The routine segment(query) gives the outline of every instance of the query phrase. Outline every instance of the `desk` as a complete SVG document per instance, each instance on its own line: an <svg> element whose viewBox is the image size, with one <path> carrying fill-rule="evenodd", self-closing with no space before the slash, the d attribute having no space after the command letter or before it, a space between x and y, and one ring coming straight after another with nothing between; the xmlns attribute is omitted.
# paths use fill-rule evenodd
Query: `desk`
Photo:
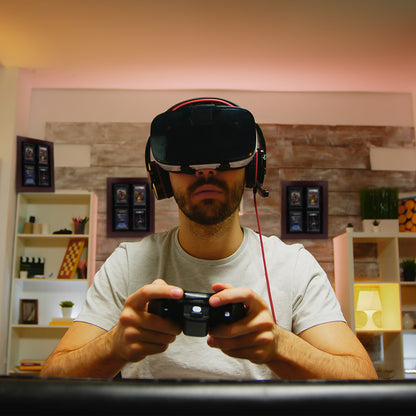
<svg viewBox="0 0 416 416"><path fill-rule="evenodd" d="M416 415L416 380L374 381L308 381L304 382L272 381L257 382L167 381L125 380L119 381L95 379L51 379L6 377L0 377L0 414L5 415L25 414L30 415L40 414L105 415L113 414L118 415L130 414L141 415L239 415L250 414L254 416L298 414L311 415L386 415Z"/></svg>

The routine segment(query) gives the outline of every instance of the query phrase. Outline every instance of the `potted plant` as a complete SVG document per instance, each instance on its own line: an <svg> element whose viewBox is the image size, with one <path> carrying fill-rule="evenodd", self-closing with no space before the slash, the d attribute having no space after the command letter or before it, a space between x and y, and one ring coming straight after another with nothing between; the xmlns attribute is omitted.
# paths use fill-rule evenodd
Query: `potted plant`
<svg viewBox="0 0 416 416"><path fill-rule="evenodd" d="M409 259L404 259L401 261L401 265L403 274L403 280L406 281L413 281L415 280L416 272L416 262L414 258L407 258Z"/></svg>
<svg viewBox="0 0 416 416"><path fill-rule="evenodd" d="M346 232L348 233L352 233L354 231L354 227L352 223L348 223L346 228Z"/></svg>
<svg viewBox="0 0 416 416"><path fill-rule="evenodd" d="M62 301L60 304L63 318L71 318L72 310L72 306L73 308L74 304L72 301Z"/></svg>
<svg viewBox="0 0 416 416"><path fill-rule="evenodd" d="M374 220L378 220L382 232L398 232L398 188L366 188L360 189L360 198L361 214L363 226L363 231L368 232L372 230Z"/></svg>
<svg viewBox="0 0 416 416"><path fill-rule="evenodd" d="M373 226L373 232L379 232L380 226L380 222L378 220L374 220L372 224Z"/></svg>

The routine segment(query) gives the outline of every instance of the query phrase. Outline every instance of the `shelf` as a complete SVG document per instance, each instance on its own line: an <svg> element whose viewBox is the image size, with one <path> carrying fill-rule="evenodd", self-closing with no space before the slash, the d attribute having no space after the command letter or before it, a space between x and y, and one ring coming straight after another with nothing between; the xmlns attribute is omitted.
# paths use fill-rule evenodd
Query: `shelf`
<svg viewBox="0 0 416 416"><path fill-rule="evenodd" d="M28 234L22 233L18 233L17 235L16 233L16 238L21 239L37 239L35 240L42 239L56 239L54 240L62 239L81 238L88 239L89 237L89 233L77 234L73 233L69 234L36 234L32 233Z"/></svg>
<svg viewBox="0 0 416 416"><path fill-rule="evenodd" d="M334 257L335 291L348 324L360 337L366 339L366 345L375 364L379 369L387 369L392 378L397 379L404 378L404 362L408 353L404 353L405 347L416 355L416 347L413 341L416 337L416 329L402 329L402 316L406 311L416 315L416 282L406 282L401 280L400 259L408 257L416 257L416 233L396 233L353 232L339 235L333 239ZM378 290L378 306L356 308L360 289L365 291ZM367 326L367 322L377 322L379 324Z"/></svg>
<svg viewBox="0 0 416 416"><path fill-rule="evenodd" d="M14 280L19 281L25 283L25 282L36 283L34 284L40 283L38 284L45 283L58 282L62 283L67 282L71 282L76 283L74 282L82 283L86 283L88 279L84 278L80 279L76 278L71 279L55 278L35 278L37 277L31 278L25 278L15 277Z"/></svg>
<svg viewBox="0 0 416 416"><path fill-rule="evenodd" d="M94 193L85 191L57 191L53 193L19 193L17 197L12 279L11 290L7 366L9 373L14 373L21 360L29 358L46 359L52 352L71 324L59 325L50 325L52 318L61 316L60 302L70 300L74 302L72 317L76 317L80 312L85 299L87 290L95 274L97 222L97 198ZM88 267L86 279L57 279L70 240L77 238L85 241L80 260L86 260ZM41 258L44 263L43 278L20 278L20 257ZM37 309L37 324L19 324L21 313L21 299L36 299ZM23 233L23 226L33 216L38 224L48 224L49 234L33 234ZM76 217L89 218L83 234L75 234L72 221ZM53 234L53 232L64 229L71 230L72 234ZM29 372L20 372L20 374L29 374Z"/></svg>
<svg viewBox="0 0 416 416"><path fill-rule="evenodd" d="M16 325L11 325L11 328L23 330L27 329L30 330L46 330L44 329L51 330L58 330L67 329L72 325L46 325L26 324L14 324Z"/></svg>

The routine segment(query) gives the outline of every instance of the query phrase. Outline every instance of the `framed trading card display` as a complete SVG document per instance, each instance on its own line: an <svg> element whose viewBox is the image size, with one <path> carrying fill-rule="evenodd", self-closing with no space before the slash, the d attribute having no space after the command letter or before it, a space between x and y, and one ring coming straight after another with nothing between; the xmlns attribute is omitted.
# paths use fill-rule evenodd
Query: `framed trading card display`
<svg viewBox="0 0 416 416"><path fill-rule="evenodd" d="M282 238L291 239L302 239L327 238L328 234L328 183L324 181L282 181L282 204L281 227L281 234Z"/></svg>
<svg viewBox="0 0 416 416"><path fill-rule="evenodd" d="M18 192L55 192L54 170L53 142L18 136L17 136L17 162L16 187Z"/></svg>
<svg viewBox="0 0 416 416"><path fill-rule="evenodd" d="M152 191L146 178L107 178L107 237L140 237L154 232L154 196Z"/></svg>

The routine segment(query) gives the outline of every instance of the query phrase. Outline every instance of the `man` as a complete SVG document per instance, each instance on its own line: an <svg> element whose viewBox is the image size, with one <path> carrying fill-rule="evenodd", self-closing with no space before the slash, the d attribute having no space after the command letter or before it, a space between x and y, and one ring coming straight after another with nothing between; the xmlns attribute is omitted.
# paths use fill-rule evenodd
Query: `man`
<svg viewBox="0 0 416 416"><path fill-rule="evenodd" d="M375 370L365 350L346 324L332 289L325 274L316 261L300 244L286 245L275 237L263 238L253 231L239 226L239 206L245 186L266 195L262 187L265 170L265 142L260 129L249 112L225 100L210 98L179 103L153 120L146 152L146 164L154 191L159 199L174 196L179 208L179 227L146 238L139 242L122 244L114 252L96 275L83 310L45 364L41 376L84 377L112 377L121 371L123 377L139 378L262 379L333 379L376 378ZM148 312L149 302L162 299L181 300L185 291L216 292L208 300L211 309L231 304L243 304L246 315L234 323L212 325L206 338L183 335L181 322Z"/></svg>

